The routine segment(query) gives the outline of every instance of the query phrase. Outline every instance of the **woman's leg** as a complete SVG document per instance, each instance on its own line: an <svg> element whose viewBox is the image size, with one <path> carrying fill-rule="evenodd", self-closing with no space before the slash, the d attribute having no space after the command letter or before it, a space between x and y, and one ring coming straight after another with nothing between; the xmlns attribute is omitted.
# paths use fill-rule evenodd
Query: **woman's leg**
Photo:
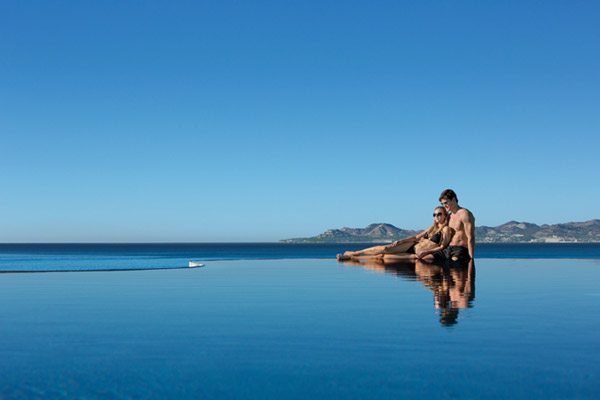
<svg viewBox="0 0 600 400"><path fill-rule="evenodd" d="M349 259L353 257L364 256L372 256L386 254L405 253L415 243L412 241L407 241L405 242L401 242L394 246L389 245L385 245L375 246L361 250L355 251L347 251L343 254L338 254L337 257L340 260Z"/></svg>
<svg viewBox="0 0 600 400"><path fill-rule="evenodd" d="M386 246L385 245L381 245L379 246L375 246L361 250L355 251L347 251L342 254L338 254L337 257L338 260L345 260L365 254L380 254L385 250Z"/></svg>
<svg viewBox="0 0 600 400"><path fill-rule="evenodd" d="M409 261L413 261L417 259L416 255L414 254L402 253L398 254L387 254L383 255L383 261L386 262Z"/></svg>

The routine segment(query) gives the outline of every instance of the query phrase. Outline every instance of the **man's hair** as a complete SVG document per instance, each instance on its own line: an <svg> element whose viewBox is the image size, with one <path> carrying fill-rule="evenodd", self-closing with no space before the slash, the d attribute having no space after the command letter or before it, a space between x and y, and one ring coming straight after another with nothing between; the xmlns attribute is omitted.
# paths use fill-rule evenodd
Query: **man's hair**
<svg viewBox="0 0 600 400"><path fill-rule="evenodd" d="M443 191L440 196L439 199L440 202L445 199L445 200L449 200L456 199L457 203L458 201L458 199L456 194L453 190L449 189L447 189Z"/></svg>

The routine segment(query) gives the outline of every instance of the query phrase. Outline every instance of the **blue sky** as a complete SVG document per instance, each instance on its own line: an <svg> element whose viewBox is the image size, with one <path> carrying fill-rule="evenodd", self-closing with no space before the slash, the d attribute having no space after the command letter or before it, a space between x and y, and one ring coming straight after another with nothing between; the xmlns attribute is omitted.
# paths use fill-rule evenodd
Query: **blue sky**
<svg viewBox="0 0 600 400"><path fill-rule="evenodd" d="M600 147L600 47L600 6L594 1L457 1L302 1L100 1L5 1L0 4L0 156L1 209L0 242L274 241L290 237L313 236L329 228L362 227L375 222L387 222L403 228L427 228L441 190L453 187L461 204L475 213L477 225L495 226L511 220L543 224L600 218L595 206L599 197L597 152Z"/></svg>

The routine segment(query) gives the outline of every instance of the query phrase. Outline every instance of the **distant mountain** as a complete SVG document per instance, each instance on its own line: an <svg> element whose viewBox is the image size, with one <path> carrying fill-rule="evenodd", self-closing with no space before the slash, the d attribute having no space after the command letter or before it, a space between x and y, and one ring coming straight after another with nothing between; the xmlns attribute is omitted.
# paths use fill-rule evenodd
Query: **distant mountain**
<svg viewBox="0 0 600 400"><path fill-rule="evenodd" d="M532 243L546 242L550 243L561 242L600 242L600 220L595 219L585 222L572 222L560 224L539 226L531 223L512 221L496 227L478 226L475 231L477 242L490 243ZM401 229L386 223L375 223L364 228L352 228L330 229L319 235L308 238L299 238L282 240L281 242L292 243L340 243L363 242L390 242L421 233L422 229L417 231Z"/></svg>
<svg viewBox="0 0 600 400"><path fill-rule="evenodd" d="M498 242L550 242L600 242L600 220L596 219L585 222L573 222L551 225L543 225L539 226L535 224L512 221L496 227L481 226L476 228L476 240L480 242L487 242L491 243Z"/></svg>
<svg viewBox="0 0 600 400"><path fill-rule="evenodd" d="M308 238L299 238L283 240L280 242L293 243L311 243L368 242L390 242L420 233L422 231L417 231L400 229L390 224L384 223L376 223L370 225L365 228L350 228L344 227L340 229L330 229L319 235Z"/></svg>

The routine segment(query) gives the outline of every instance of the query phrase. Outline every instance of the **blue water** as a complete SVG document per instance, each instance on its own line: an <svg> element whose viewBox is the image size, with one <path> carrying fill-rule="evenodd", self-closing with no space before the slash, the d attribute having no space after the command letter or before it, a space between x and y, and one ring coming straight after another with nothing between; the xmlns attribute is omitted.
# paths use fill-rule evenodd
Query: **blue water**
<svg viewBox="0 0 600 400"><path fill-rule="evenodd" d="M117 269L151 269L188 267L189 260L264 259L335 258L336 254L348 250L357 250L371 244L296 244L274 243L203 243L199 244L0 244L0 271L102 270ZM576 243L578 244L478 244L475 258L547 258L600 259L600 244Z"/></svg>
<svg viewBox="0 0 600 400"><path fill-rule="evenodd" d="M386 399L409 398L428 399L483 398L493 399L570 398L593 399L600 397L600 320L596 315L600 305L600 259L547 259L483 258L462 269L408 263L392 265L340 263L333 259L297 258L276 260L244 260L208 261L204 268L110 272L22 274L1 274L0 284L0 399L196 399L201 398L264 399ZM89 258L89 250L81 249L79 256ZM139 254L149 258L148 251L142 246ZM39 256L48 257L48 247Z"/></svg>

